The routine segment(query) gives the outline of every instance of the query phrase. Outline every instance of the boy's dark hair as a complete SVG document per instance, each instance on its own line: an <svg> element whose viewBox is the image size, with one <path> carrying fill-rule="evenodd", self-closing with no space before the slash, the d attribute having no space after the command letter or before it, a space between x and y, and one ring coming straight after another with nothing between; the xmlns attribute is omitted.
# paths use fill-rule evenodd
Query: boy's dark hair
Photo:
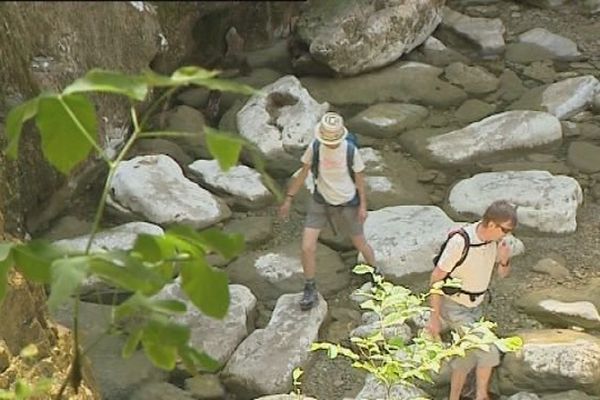
<svg viewBox="0 0 600 400"><path fill-rule="evenodd" d="M489 222L493 222L499 224L503 222L509 221L513 227L516 227L518 221L517 216L516 208L506 200L499 200L493 202L485 211L482 218L482 222L487 225Z"/></svg>

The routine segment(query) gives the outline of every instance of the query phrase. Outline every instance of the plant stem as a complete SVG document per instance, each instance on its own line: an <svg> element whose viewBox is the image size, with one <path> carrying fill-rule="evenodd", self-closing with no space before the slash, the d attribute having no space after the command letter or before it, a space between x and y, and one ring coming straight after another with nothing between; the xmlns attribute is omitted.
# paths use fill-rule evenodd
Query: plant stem
<svg viewBox="0 0 600 400"><path fill-rule="evenodd" d="M152 113L153 113L160 103L164 101L167 98L171 96L178 87L172 87L164 92L157 100L153 102L145 112L142 118L140 126L145 127L148 119Z"/></svg>

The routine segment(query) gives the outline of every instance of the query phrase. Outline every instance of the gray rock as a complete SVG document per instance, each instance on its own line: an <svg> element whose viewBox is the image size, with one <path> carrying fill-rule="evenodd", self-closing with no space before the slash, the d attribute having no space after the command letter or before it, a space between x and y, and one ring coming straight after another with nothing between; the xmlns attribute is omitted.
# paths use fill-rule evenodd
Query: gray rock
<svg viewBox="0 0 600 400"><path fill-rule="evenodd" d="M313 58L344 75L353 75L389 64L422 43L434 30L441 20L440 11L442 2L433 0L420 0L409 2L386 0L382 2L353 0L342 3L316 3L299 20L296 28L302 41L308 44L310 53Z"/></svg>
<svg viewBox="0 0 600 400"><path fill-rule="evenodd" d="M595 145L587 142L578 141L576 142L572 142L569 146L567 154L567 163L581 172L590 174L593 173L600 172L600 146Z"/></svg>
<svg viewBox="0 0 600 400"><path fill-rule="evenodd" d="M445 6L442 12L442 21L441 26L466 39L478 48L483 56L494 56L504 52L505 45L504 38L505 28L501 20L497 18L492 19L484 18L473 18L455 11Z"/></svg>
<svg viewBox="0 0 600 400"><path fill-rule="evenodd" d="M272 301L278 298L283 294L297 291L303 289L304 279L300 256L300 243L290 243L265 251L258 251L239 258L227 267L227 272L231 281L249 287L258 299ZM330 296L348 285L350 275L350 271L342 262L338 254L324 245L317 244L317 266L316 275L317 289L325 296Z"/></svg>
<svg viewBox="0 0 600 400"><path fill-rule="evenodd" d="M410 61L414 61L441 67L446 66L454 62L468 63L469 62L468 58L464 56L456 50L446 47L441 41L434 37L431 36L426 39L424 43L406 56L406 59Z"/></svg>
<svg viewBox="0 0 600 400"><path fill-rule="evenodd" d="M531 148L549 143L561 139L562 135L561 126L557 118L547 113L531 111L508 111L485 118L464 128L441 135L432 137L427 140L427 149L436 163L447 164L460 164L504 150Z"/></svg>
<svg viewBox="0 0 600 400"><path fill-rule="evenodd" d="M204 130L205 122L203 114L199 111L191 107L184 105L179 105L160 116L155 117L154 127L158 130L162 130L172 132L179 132L193 134L193 136L174 137L172 140L182 148L184 152L195 158L211 156L206 146L204 138ZM158 121L164 117L165 126L161 127Z"/></svg>
<svg viewBox="0 0 600 400"><path fill-rule="evenodd" d="M173 141L160 138L148 138L144 139L139 139L134 142L134 144L128 153L126 159L130 159L137 156L161 154L167 155L175 160L182 168L186 168L188 164L192 162L193 158L188 155L178 144Z"/></svg>
<svg viewBox="0 0 600 400"><path fill-rule="evenodd" d="M327 303L319 294L319 304L307 312L300 312L298 304L301 298L302 293L282 295L278 300L270 320L266 328L256 330L245 340L238 347L228 362L222 374L225 385L242 400L247 400L271 393L281 393L290 392L292 385L292 371L297 367L304 367L309 360L311 343L317 340L319 328L325 319L327 312Z"/></svg>
<svg viewBox="0 0 600 400"><path fill-rule="evenodd" d="M455 111L455 116L459 122L464 123L470 123L478 121L488 116L494 112L496 107L492 105L477 99L468 99Z"/></svg>
<svg viewBox="0 0 600 400"><path fill-rule="evenodd" d="M528 3L537 7L550 9L558 7L564 4L566 0L524 0Z"/></svg>
<svg viewBox="0 0 600 400"><path fill-rule="evenodd" d="M135 392L131 398L131 400L194 400L194 397L190 393L175 386L169 383L163 382L153 382L143 386Z"/></svg>
<svg viewBox="0 0 600 400"><path fill-rule="evenodd" d="M225 203L183 176L181 169L173 159L164 155L154 155L138 157L119 163L111 184L111 196L114 202L129 211L141 214L148 220L155 223L167 225L177 223L187 224L197 229L205 228L229 217L231 212Z"/></svg>
<svg viewBox="0 0 600 400"><path fill-rule="evenodd" d="M179 279L177 281L164 287L155 297L156 299L169 300L176 300L185 303L187 308L185 313L174 317L174 321L189 327L191 331L190 344L204 352L221 364L226 362L239 344L251 333L254 327L254 319L256 311L256 298L249 289L241 285L229 285L230 302L227 313L223 319L217 319L207 316L194 306L181 288L181 283Z"/></svg>
<svg viewBox="0 0 600 400"><path fill-rule="evenodd" d="M585 0L584 3L585 7L586 7L590 14L594 15L595 14L600 13L600 1L598 0Z"/></svg>
<svg viewBox="0 0 600 400"><path fill-rule="evenodd" d="M500 81L495 76L483 68L478 66L469 66L459 62L451 64L445 68L445 76L450 82L463 88L467 93L483 94L495 91L498 87Z"/></svg>
<svg viewBox="0 0 600 400"><path fill-rule="evenodd" d="M596 114L600 114L600 93L598 93L594 98L592 105L592 109Z"/></svg>
<svg viewBox="0 0 600 400"><path fill-rule="evenodd" d="M507 353L498 369L499 385L502 392L514 393L520 391L539 392L565 391L571 389L575 389L594 394L598 392L600 383L600 339L585 333L566 330L532 330L528 331L516 332L524 341L523 349L515 353Z"/></svg>
<svg viewBox="0 0 600 400"><path fill-rule="evenodd" d="M575 60L581 58L581 53L578 51L576 43L569 39L551 32L543 28L534 28L518 36L518 42L533 44L548 50L552 54L554 59L565 60Z"/></svg>
<svg viewBox="0 0 600 400"><path fill-rule="evenodd" d="M544 60L542 61L534 61L528 66L523 69L523 75L525 76L544 83L551 83L556 80L557 74L553 66L553 62L550 60Z"/></svg>
<svg viewBox="0 0 600 400"><path fill-rule="evenodd" d="M535 229L544 232L565 233L574 232L576 228L576 212L583 199L581 187L575 179L565 176L554 176L546 171L508 171L500 172L481 173L457 183L451 190L448 201L451 208L459 213L481 216L489 205L496 200L504 199L518 206L517 210L519 225Z"/></svg>
<svg viewBox="0 0 600 400"><path fill-rule="evenodd" d="M527 392L520 392L518 393L513 395L507 398L507 400L538 400L540 399L536 394Z"/></svg>
<svg viewBox="0 0 600 400"><path fill-rule="evenodd" d="M273 229L273 218L268 216L247 216L240 219L236 219L229 222L224 226L223 231L226 233L238 233L243 235L247 247L253 248L265 243L272 238L274 234Z"/></svg>
<svg viewBox="0 0 600 400"><path fill-rule="evenodd" d="M244 209L259 209L268 205L273 201L274 197L267 187L262 183L261 174L257 171L244 165L237 165L232 167L227 171L222 170L217 160L196 160L188 166L192 173L198 176L200 181L215 191L223 192L231 198L231 203Z"/></svg>
<svg viewBox="0 0 600 400"><path fill-rule="evenodd" d="M225 397L226 392L219 379L216 375L205 374L203 375L197 375L185 380L185 388L192 395L194 399L203 400L221 399Z"/></svg>
<svg viewBox="0 0 600 400"><path fill-rule="evenodd" d="M521 80L516 73L509 69L505 69L502 73L499 78L499 87L498 92L499 98L505 101L513 101L518 99L527 90L523 85Z"/></svg>
<svg viewBox="0 0 600 400"><path fill-rule="evenodd" d="M382 399L387 397L385 386L377 381L373 375L368 375L365 380L365 384L360 393L356 396L355 400L363 400ZM392 387L390 395L394 400L412 400L418 398L426 398L427 394L419 388L402 385L399 385Z"/></svg>
<svg viewBox="0 0 600 400"><path fill-rule="evenodd" d="M583 392L576 390L570 390L568 391L561 392L550 394L546 394L542 395L541 399L544 400L597 400L600 398L597 396L591 396Z"/></svg>
<svg viewBox="0 0 600 400"><path fill-rule="evenodd" d="M356 132L365 135L380 138L390 138L398 135L405 130L417 127L421 122L429 113L428 109L422 106L412 104L394 103L381 103L372 106L362 111L347 122L347 126L352 132Z"/></svg>
<svg viewBox="0 0 600 400"><path fill-rule="evenodd" d="M256 400L298 400L298 396L295 394L276 394L274 395L262 396L255 399ZM301 397L302 400L317 400L317 399L303 395Z"/></svg>
<svg viewBox="0 0 600 400"><path fill-rule="evenodd" d="M385 102L396 102L415 103L443 108L462 103L467 97L464 91L440 79L439 76L444 70L426 64L414 62L398 62L386 68L357 76L343 79L335 78L321 78L307 77L301 79L302 83L317 100L329 102L336 105L368 105Z"/></svg>
<svg viewBox="0 0 600 400"><path fill-rule="evenodd" d="M505 59L514 63L523 64L528 64L535 61L550 60L553 58L553 54L548 50L535 44L525 43L520 43L511 43L506 46Z"/></svg>
<svg viewBox="0 0 600 400"><path fill-rule="evenodd" d="M267 86L262 88L260 93L251 97L237 115L237 125L240 135L257 145L267 160L267 166L275 173L291 174L300 164L299 158L304 150L314 137L314 129L321 117L329 108L328 103L318 104L294 76L288 75Z"/></svg>
<svg viewBox="0 0 600 400"><path fill-rule="evenodd" d="M545 258L538 261L532 268L533 271L546 274L558 280L563 280L567 278L570 274L569 270L563 265L551 258Z"/></svg>

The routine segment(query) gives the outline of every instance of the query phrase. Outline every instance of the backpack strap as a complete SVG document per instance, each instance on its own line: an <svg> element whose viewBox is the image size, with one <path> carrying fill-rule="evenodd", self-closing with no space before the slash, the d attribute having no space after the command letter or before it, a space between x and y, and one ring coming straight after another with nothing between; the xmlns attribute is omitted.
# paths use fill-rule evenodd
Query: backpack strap
<svg viewBox="0 0 600 400"><path fill-rule="evenodd" d="M468 254L469 248L471 246L470 239L467 232L461 227L459 230L451 232L449 234L444 245L444 249L447 243L454 235L459 234L463 238L464 242L464 246L462 251L461 256L454 266L452 267L451 271L447 273L443 280L446 280L451 277L452 272L461 265L463 264Z"/></svg>
<svg viewBox="0 0 600 400"><path fill-rule="evenodd" d="M352 141L348 140L346 140L347 146L347 152L346 156L348 171L352 181L355 181L355 173L353 169L354 157L355 153L357 149L355 145Z"/></svg>
<svg viewBox="0 0 600 400"><path fill-rule="evenodd" d="M320 144L318 140L313 140L312 144L312 156L311 171L312 173L315 186L316 188L317 177L318 179L319 167L319 158Z"/></svg>

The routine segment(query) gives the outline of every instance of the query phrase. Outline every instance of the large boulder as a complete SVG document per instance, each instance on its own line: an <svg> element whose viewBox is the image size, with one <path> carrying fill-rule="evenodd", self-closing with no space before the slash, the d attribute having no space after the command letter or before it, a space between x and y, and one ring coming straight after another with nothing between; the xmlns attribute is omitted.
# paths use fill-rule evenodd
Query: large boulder
<svg viewBox="0 0 600 400"><path fill-rule="evenodd" d="M314 137L314 129L323 114L328 110L329 106L327 102L320 104L314 100L308 92L294 76L288 75L262 88L260 93L251 97L237 114L237 126L240 134L258 147L267 160L267 167L275 173L280 173L288 175L300 166L300 157L303 151Z"/></svg>
<svg viewBox="0 0 600 400"><path fill-rule="evenodd" d="M429 155L435 163L444 164L456 164L467 163L473 160L502 151L520 149L526 149L547 144L562 139L562 128L557 118L548 113L532 111L509 111L493 115L475 123L471 124L464 128L440 135L434 136L428 139L424 153Z"/></svg>
<svg viewBox="0 0 600 400"><path fill-rule="evenodd" d="M162 300L177 300L186 304L187 309L185 313L174 318L175 322L188 326L191 331L190 344L204 352L222 365L226 362L239 344L254 330L254 320L256 308L256 298L249 289L241 285L229 285L230 303L225 317L221 319L208 317L195 307L183 292L181 286L181 281L177 281L164 287L155 297Z"/></svg>
<svg viewBox="0 0 600 400"><path fill-rule="evenodd" d="M120 163L111 182L111 193L113 202L125 210L143 215L146 219L154 223L168 225L177 223L186 224L198 229L207 227L229 217L232 213L224 202L186 178L177 163L169 157L164 155L152 155L137 157Z"/></svg>
<svg viewBox="0 0 600 400"><path fill-rule="evenodd" d="M515 393L519 391L540 392L564 391L572 388L596 395L600 394L600 339L585 333L568 330L530 330L516 333L523 339L524 344L522 349L514 353L507 353L497 371L499 379L500 390L504 393Z"/></svg>
<svg viewBox="0 0 600 400"><path fill-rule="evenodd" d="M310 9L298 20L297 29L300 40L308 44L310 53L314 59L325 64L333 70L344 75L353 75L389 64L422 43L435 29L441 20L440 10L445 1L440 0L415 0L410 2L395 0L374 1L352 0L343 2L319 2L312 4Z"/></svg>
<svg viewBox="0 0 600 400"><path fill-rule="evenodd" d="M290 392L292 385L292 371L297 367L304 367L310 358L310 345L317 340L320 327L324 321L327 314L327 302L319 295L319 304L307 312L301 312L298 306L302 293L282 295L278 300L270 320L266 328L256 330L240 344L229 360L222 374L225 385L242 400L250 400L265 394Z"/></svg>
<svg viewBox="0 0 600 400"><path fill-rule="evenodd" d="M577 209L583 200L582 190L578 182L573 178L566 176L554 176L546 171L507 171L499 172L481 173L457 183L451 190L448 201L451 208L458 213L481 216L485 210L493 201L504 199L516 205L519 224L542 232L561 233L574 232L577 226L576 217Z"/></svg>
<svg viewBox="0 0 600 400"><path fill-rule="evenodd" d="M488 18L472 17L462 14L447 7L443 7L442 14L443 15L441 25L445 29L465 39L477 48L482 56L496 56L504 52L505 45L504 38L505 28L502 22L499 18L490 19Z"/></svg>

